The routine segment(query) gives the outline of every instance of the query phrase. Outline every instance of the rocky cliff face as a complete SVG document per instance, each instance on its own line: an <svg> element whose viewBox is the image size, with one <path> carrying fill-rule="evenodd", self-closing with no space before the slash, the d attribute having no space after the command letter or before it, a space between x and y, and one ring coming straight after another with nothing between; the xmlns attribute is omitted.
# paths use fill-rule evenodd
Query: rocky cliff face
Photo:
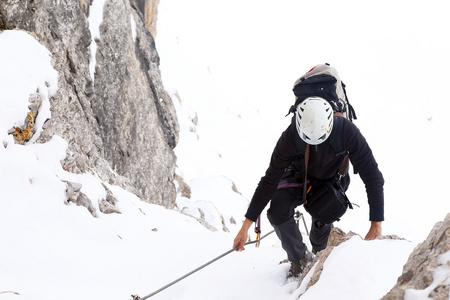
<svg viewBox="0 0 450 300"><path fill-rule="evenodd" d="M175 198L175 188L173 182L175 170L175 157L172 149L177 145L179 128L171 98L164 89L159 70L159 58L152 35L145 27L143 16L129 0L106 0L103 9L103 19L99 29L99 36L94 40L89 27L89 16L92 4L86 0L73 0L63 1L43 0L39 1L27 0L19 1L5 0L0 2L0 30L23 30L31 34L52 53L52 65L59 74L58 91L51 100L52 117L45 124L45 129L37 142L45 142L55 135L61 135L69 144L69 150L63 165L66 170L76 173L85 172L95 172L105 181L122 186L135 193L145 201L171 207ZM94 58L96 62L94 72L89 71ZM93 59L90 53L95 51Z"/></svg>
<svg viewBox="0 0 450 300"><path fill-rule="evenodd" d="M398 279L397 284L392 288L390 292L383 297L382 300L397 300L404 299L406 294L410 295L411 299L423 299L446 300L450 299L450 230L450 214L447 214L445 220L436 224L425 241L417 246L411 254L403 269L402 275Z"/></svg>
<svg viewBox="0 0 450 300"><path fill-rule="evenodd" d="M131 0L132 2L136 4L138 8L141 12L144 17L145 22L144 23L151 33L153 37L156 37L157 30L157 20L158 10L159 0Z"/></svg>

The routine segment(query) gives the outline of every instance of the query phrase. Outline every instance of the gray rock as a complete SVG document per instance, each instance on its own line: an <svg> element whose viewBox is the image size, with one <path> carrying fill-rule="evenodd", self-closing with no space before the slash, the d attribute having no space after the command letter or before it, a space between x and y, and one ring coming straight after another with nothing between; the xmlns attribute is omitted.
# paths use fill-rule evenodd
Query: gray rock
<svg viewBox="0 0 450 300"><path fill-rule="evenodd" d="M99 200L99 208L102 213L107 214L115 213L120 214L120 210L116 208L116 201L117 201L112 192L103 184L103 186L106 192L106 196L105 199L103 199Z"/></svg>
<svg viewBox="0 0 450 300"><path fill-rule="evenodd" d="M433 273L438 267L449 267L450 261L444 262L438 260L439 256L450 251L450 212L443 221L436 224L425 241L417 246L410 255L406 264L404 265L402 274L398 279L396 284L381 300L396 300L404 299L405 291L409 289L420 290L428 289L433 283L434 287L430 290L428 297L435 300L449 300L449 295L450 287L449 283L450 279L448 272L446 277L435 283Z"/></svg>
<svg viewBox="0 0 450 300"><path fill-rule="evenodd" d="M62 164L66 170L75 173L91 172L98 174L102 180L122 187L138 195L145 201L172 208L176 194L173 182L175 174L175 158L173 150L178 141L179 128L172 100L163 87L159 67L159 58L152 36L145 27L141 13L127 0L109 0L105 2L103 21L100 27L100 38L93 42L89 29L88 18L90 1L69 0L60 2L43 0L39 1L0 1L0 30L21 29L32 35L52 53L52 65L59 74L58 91L51 99L51 119L45 122L45 128L37 141L41 143L48 141L54 134L63 137L69 144L67 156ZM92 42L97 44L95 78L91 78L89 65ZM136 22L135 41L132 34L131 18Z"/></svg>
<svg viewBox="0 0 450 300"><path fill-rule="evenodd" d="M91 200L87 197L84 193L80 192L78 197L76 201L77 206L83 206L90 212L93 217L97 217L97 212L92 204Z"/></svg>
<svg viewBox="0 0 450 300"><path fill-rule="evenodd" d="M136 5L144 17L145 21L144 23L145 23L146 28L148 28L151 33L153 37L156 37L157 30L156 29L158 12L159 0L129 0Z"/></svg>
<svg viewBox="0 0 450 300"><path fill-rule="evenodd" d="M81 192L82 185L83 184L66 181L62 181L66 184L66 192L65 190L66 199L65 203L67 204L70 202L74 203L78 206L84 206L90 212L93 217L97 217L97 213L91 201L85 194Z"/></svg>

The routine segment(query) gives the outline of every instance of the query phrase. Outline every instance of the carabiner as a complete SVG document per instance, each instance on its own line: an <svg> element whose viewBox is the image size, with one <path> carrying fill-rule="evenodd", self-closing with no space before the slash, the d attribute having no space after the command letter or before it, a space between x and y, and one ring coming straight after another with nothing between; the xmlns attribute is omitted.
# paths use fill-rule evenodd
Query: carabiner
<svg viewBox="0 0 450 300"><path fill-rule="evenodd" d="M255 243L255 247L259 248L260 242L260 238L261 232L258 232L256 236L256 241L258 242Z"/></svg>

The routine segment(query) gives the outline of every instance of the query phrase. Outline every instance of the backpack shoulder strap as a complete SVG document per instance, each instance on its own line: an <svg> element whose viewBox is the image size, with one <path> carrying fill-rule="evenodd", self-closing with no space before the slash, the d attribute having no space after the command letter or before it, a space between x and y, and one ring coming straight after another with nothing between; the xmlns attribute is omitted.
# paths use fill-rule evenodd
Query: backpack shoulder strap
<svg viewBox="0 0 450 300"><path fill-rule="evenodd" d="M334 118L334 122L332 134L330 136L330 144L337 155L345 155L342 163L338 172L338 173L341 179L345 175L348 170L349 160L349 155L348 151L344 147L342 141L342 135L343 129L344 117L339 116L335 116Z"/></svg>
<svg viewBox="0 0 450 300"><path fill-rule="evenodd" d="M296 151L298 156L299 155L303 156L305 152L306 148L306 144L300 137L297 131L296 126L296 119L295 114L292 118L291 124L291 128L293 132L294 137L296 146Z"/></svg>
<svg viewBox="0 0 450 300"><path fill-rule="evenodd" d="M334 118L333 129L331 134L330 135L330 144L332 147L336 154L340 154L345 151L347 150L343 148L342 137L342 133L343 129L344 117L335 115Z"/></svg>

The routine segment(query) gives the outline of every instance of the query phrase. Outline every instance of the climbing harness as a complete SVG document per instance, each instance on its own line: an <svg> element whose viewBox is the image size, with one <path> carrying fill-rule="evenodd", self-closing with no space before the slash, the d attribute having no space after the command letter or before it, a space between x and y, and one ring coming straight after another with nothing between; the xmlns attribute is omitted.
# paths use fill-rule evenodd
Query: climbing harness
<svg viewBox="0 0 450 300"><path fill-rule="evenodd" d="M148 295L143 297L142 298L137 295L131 295L131 300L144 300L149 298L164 290L169 287L182 280L200 270L212 263L229 254L237 250L239 248L238 246L224 253L210 261L190 272L186 274L172 282L159 289ZM271 231L265 235L253 241L250 241L244 244L244 246L249 244L258 243L263 239L274 232L274 230Z"/></svg>

